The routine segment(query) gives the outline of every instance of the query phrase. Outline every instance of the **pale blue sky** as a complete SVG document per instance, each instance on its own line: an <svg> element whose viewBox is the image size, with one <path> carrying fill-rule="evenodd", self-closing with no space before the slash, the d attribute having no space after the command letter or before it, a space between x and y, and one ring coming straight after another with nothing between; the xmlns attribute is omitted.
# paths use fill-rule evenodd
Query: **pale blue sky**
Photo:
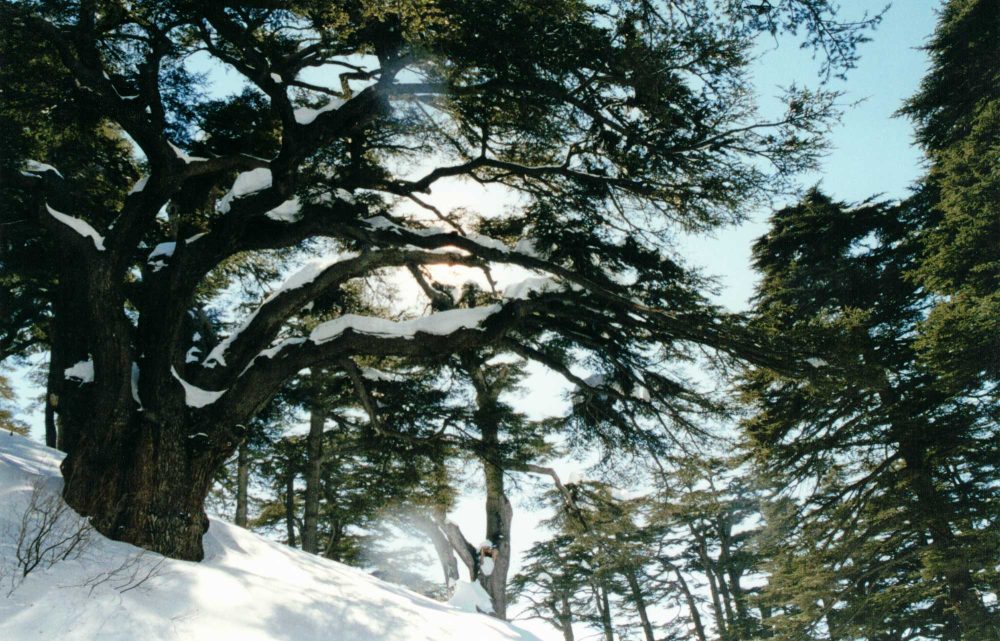
<svg viewBox="0 0 1000 641"><path fill-rule="evenodd" d="M819 171L801 176L799 183L805 187L820 183L823 190L839 200L858 201L880 193L889 198L905 198L908 188L922 173L920 151L912 145L912 125L907 119L893 116L907 98L915 93L927 66L926 54L919 49L932 33L936 20L937 0L896 0L869 43L862 45L859 65L848 74L846 81L831 81L830 87L845 92L842 101L847 106L839 124L835 126L830 138L832 146ZM713 237L685 238L679 247L686 260L719 277L724 288L717 301L733 309L743 309L756 281L750 262L750 243L766 231L767 211L762 211L746 224L719 230ZM765 52L755 71L758 89L766 105L766 97L778 94L777 88L794 82L807 85L816 81L816 66L807 53L784 41L776 49L773 41L761 43ZM859 17L864 11L877 12L884 3L871 0L844 0L841 4L844 17Z"/></svg>

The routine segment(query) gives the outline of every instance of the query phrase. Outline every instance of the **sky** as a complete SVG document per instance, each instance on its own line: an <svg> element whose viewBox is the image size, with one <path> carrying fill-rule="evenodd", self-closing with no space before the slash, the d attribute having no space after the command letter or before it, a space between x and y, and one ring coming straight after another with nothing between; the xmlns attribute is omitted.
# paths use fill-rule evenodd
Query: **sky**
<svg viewBox="0 0 1000 641"><path fill-rule="evenodd" d="M870 41L862 46L858 66L848 74L846 82L833 80L828 87L843 91L844 115L830 135L831 148L819 171L802 176L799 182L804 188L817 184L836 199L857 201L879 194L887 198L902 198L922 172L920 151L912 145L912 127L908 120L892 116L906 98L915 92L928 62L920 49L934 29L936 0L896 0ZM760 211L744 224L721 229L711 236L685 237L678 240L677 250L688 263L718 277L721 288L716 301L733 310L745 309L756 280L750 265L750 248L754 239L765 233L768 211ZM816 61L785 39L776 48L774 42L761 44L762 56L754 71L763 106L781 87L792 83L816 85ZM516 403L531 415L538 416L556 413L563 404L564 388L554 376L540 374L528 381L528 392ZM41 388L29 382L25 369L18 369L14 381L26 419L32 424L34 437L42 441L43 425L40 403ZM484 529L482 496L470 491L453 516L471 540L478 541ZM535 525L540 515L526 512L523 501L515 497L515 554L544 533ZM841 0L842 16L856 17L865 11L878 11L883 5L877 1ZM555 467L567 476L579 463L561 462ZM463 194L455 192L450 199L461 200Z"/></svg>

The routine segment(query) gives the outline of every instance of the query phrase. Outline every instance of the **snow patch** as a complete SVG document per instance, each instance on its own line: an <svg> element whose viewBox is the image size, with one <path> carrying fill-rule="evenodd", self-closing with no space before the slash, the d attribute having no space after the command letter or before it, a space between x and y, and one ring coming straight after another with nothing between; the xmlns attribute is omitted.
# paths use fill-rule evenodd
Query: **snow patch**
<svg viewBox="0 0 1000 641"><path fill-rule="evenodd" d="M323 107L317 108L301 107L294 110L294 117L297 123L301 125L307 125L312 123L320 114L338 109L347 102L339 98L331 98Z"/></svg>
<svg viewBox="0 0 1000 641"><path fill-rule="evenodd" d="M230 190L219 201L217 208L221 213L228 213L233 200L270 188L273 180L271 170L266 168L257 168L249 171L240 173L236 178Z"/></svg>
<svg viewBox="0 0 1000 641"><path fill-rule="evenodd" d="M468 612L476 612L491 613L494 611L490 596L478 582L462 580L458 580L455 585L455 590L451 598L448 600L448 604L461 610Z"/></svg>
<svg viewBox="0 0 1000 641"><path fill-rule="evenodd" d="M189 164L193 162L200 162L207 161L207 159L202 157L196 157L188 155L187 153L169 141L167 143L174 152L176 157L184 162L184 163Z"/></svg>
<svg viewBox="0 0 1000 641"><path fill-rule="evenodd" d="M488 318L502 310L502 306L497 304L487 306L443 311L411 320L393 321L381 318L348 314L336 319L322 323L311 332L310 339L317 344L322 344L338 337L348 330L367 335L387 337L412 338L418 333L437 335L447 335L462 329L479 329Z"/></svg>
<svg viewBox="0 0 1000 641"><path fill-rule="evenodd" d="M91 239L98 251L104 251L104 237L97 232L90 224L81 219L59 212L46 203L46 210L57 220L68 226L80 235Z"/></svg>
<svg viewBox="0 0 1000 641"><path fill-rule="evenodd" d="M265 216L270 219L280 222L287 222L291 223L296 222L301 218L301 204L297 196L285 201L277 207L266 212Z"/></svg>
<svg viewBox="0 0 1000 641"><path fill-rule="evenodd" d="M88 359L80 361L69 367L64 370L64 377L67 379L74 379L78 380L82 383L92 383L94 380L94 365L92 357L88 356Z"/></svg>
<svg viewBox="0 0 1000 641"><path fill-rule="evenodd" d="M148 176L143 176L137 180L128 193L130 195L138 193L143 191L148 182L149 178Z"/></svg>
<svg viewBox="0 0 1000 641"><path fill-rule="evenodd" d="M25 161L24 165L24 171L32 173L44 173L49 171L53 172L61 178L65 178L57 169L51 165L30 159Z"/></svg>
<svg viewBox="0 0 1000 641"><path fill-rule="evenodd" d="M360 641L435 641L465 639L480 641L539 641L538 637L521 628L475 612L477 601L488 610L488 596L471 585L457 586L455 603L466 612L377 579L359 570L276 543L212 516L203 539L205 558L201 563L178 561L147 552L141 559L150 566L161 562L157 573L140 588L121 592L108 581L91 588L87 583L120 567L141 553L137 548L96 535L87 553L78 560L59 562L48 570L34 572L8 597L0 599L0 640L57 639L64 641L131 641L135 639L238 641ZM0 434L0 532L15 531L34 484L42 484L58 497L62 483L59 466L64 455L19 435ZM0 545L0 567L15 563L12 545Z"/></svg>
<svg viewBox="0 0 1000 641"><path fill-rule="evenodd" d="M173 377L183 386L185 393L185 402L189 407L200 408L204 407L213 403L223 396L227 390L216 391L204 390L185 381L177 372L172 365L171 370Z"/></svg>
<svg viewBox="0 0 1000 641"><path fill-rule="evenodd" d="M551 277L546 276L542 277L529 278L522 281L510 284L504 289L503 296L508 299L527 299L533 295L561 291L563 288L559 281Z"/></svg>

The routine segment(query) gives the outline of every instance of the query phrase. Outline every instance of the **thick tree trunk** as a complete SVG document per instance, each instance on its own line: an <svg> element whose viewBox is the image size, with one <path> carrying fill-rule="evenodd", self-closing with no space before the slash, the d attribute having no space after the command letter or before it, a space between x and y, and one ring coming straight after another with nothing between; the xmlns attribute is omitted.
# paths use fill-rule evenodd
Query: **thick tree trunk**
<svg viewBox="0 0 1000 641"><path fill-rule="evenodd" d="M318 534L319 506L321 489L322 455L323 435L326 416L325 412L319 405L315 405L311 408L310 421L310 429L307 438L307 455L305 475L305 490L303 526L301 535L302 543L302 549L307 552L315 554L319 553Z"/></svg>
<svg viewBox="0 0 1000 641"><path fill-rule="evenodd" d="M130 421L104 424L98 439L92 431L82 432L62 464L65 483L64 498L75 510L90 518L95 528L109 537L175 558L197 561L203 559L202 536L208 529L208 520L204 510L204 499L224 456L207 448L203 438L196 435L178 434L183 421L171 421L162 415L154 422L140 414Z"/></svg>
<svg viewBox="0 0 1000 641"><path fill-rule="evenodd" d="M646 641L656 641L652 625L648 615L645 599L642 590L635 572L632 568L627 568L623 573L629 588L638 613Z"/></svg>
<svg viewBox="0 0 1000 641"><path fill-rule="evenodd" d="M248 449L245 442L238 447L237 472L236 509L235 518L235 524L240 527L246 528L248 524L248 493L249 471Z"/></svg>

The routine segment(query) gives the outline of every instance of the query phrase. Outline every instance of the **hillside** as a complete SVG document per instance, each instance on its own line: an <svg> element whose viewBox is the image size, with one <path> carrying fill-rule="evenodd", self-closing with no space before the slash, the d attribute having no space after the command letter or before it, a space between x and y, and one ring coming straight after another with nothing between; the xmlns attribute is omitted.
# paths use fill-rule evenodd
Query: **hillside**
<svg viewBox="0 0 1000 641"><path fill-rule="evenodd" d="M533 634L483 615L468 613L376 579L359 570L291 549L214 518L204 540L206 557L201 564L171 560L105 538L93 532L65 558L48 567L45 559L11 592L18 576L17 545L21 531L33 532L32 526L22 529L22 518L35 498L34 524L44 522L43 514L64 509L45 541L66 541L54 551L65 551L83 522L57 498L62 483L58 467L61 454L17 435L0 434L0 640L57 639L64 641L132 641L136 639L238 641L272 640L287 641L440 641L454 639L485 641L539 641Z"/></svg>

